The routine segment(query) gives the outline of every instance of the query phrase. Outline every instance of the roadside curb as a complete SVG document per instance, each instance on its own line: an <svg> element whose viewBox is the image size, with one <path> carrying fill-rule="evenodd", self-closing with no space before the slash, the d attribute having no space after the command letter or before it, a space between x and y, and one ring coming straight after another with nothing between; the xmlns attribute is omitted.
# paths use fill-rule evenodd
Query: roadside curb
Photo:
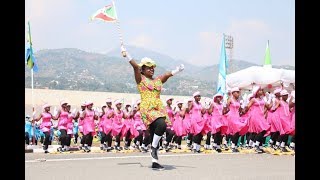
<svg viewBox="0 0 320 180"><path fill-rule="evenodd" d="M44 153L44 152L43 148L42 148L36 147L38 148L27 148L25 149L25 153ZM51 152L57 152L57 148L61 146L58 145L54 145L50 147L49 145L48 151ZM80 151L78 146L73 146L75 147L71 147L70 146L69 151ZM99 151L100 149L100 147L91 147L91 151Z"/></svg>

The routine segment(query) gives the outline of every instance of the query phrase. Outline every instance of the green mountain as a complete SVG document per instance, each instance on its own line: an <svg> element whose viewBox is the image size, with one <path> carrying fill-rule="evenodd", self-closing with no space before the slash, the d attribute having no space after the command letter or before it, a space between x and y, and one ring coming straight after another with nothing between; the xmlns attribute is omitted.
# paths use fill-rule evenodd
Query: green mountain
<svg viewBox="0 0 320 180"><path fill-rule="evenodd" d="M42 89L46 88L50 89L69 90L96 91L127 93L138 93L134 79L132 67L127 61L120 57L120 53L114 50L106 54L92 53L86 52L78 49L68 48L58 49L40 50L35 53L39 68L39 72L34 73L34 88ZM165 83L162 92L165 95L191 95L196 91L200 91L205 96L211 97L215 92L218 73L218 65L204 67L200 67L186 63L182 61L176 60L166 55L145 49L130 46L126 48L136 60L146 56L156 60L157 64L155 75L159 75L171 69L182 63L186 64L184 72L178 74ZM255 65L244 61L233 61L234 71ZM25 88L31 88L31 83L30 70L26 65L25 70ZM292 69L293 67L288 67Z"/></svg>

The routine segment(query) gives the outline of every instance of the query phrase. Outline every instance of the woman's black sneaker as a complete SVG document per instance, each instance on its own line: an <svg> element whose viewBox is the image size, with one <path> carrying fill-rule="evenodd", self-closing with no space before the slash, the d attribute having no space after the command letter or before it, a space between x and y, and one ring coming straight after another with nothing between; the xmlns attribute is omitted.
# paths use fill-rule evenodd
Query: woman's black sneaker
<svg viewBox="0 0 320 180"><path fill-rule="evenodd" d="M153 162L152 165L152 169L157 170L164 170L164 167L159 164L160 163Z"/></svg>

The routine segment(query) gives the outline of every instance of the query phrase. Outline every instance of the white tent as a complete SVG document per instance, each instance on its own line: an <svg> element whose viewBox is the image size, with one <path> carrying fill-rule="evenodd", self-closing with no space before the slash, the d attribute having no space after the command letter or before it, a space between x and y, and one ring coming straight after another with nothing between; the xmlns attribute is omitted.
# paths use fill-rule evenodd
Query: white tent
<svg viewBox="0 0 320 180"><path fill-rule="evenodd" d="M293 88L289 86L295 84L295 71L293 70L279 69L269 67L251 66L251 67L244 69L228 75L226 77L226 87L228 88L239 87L239 88L244 89L251 90L254 85L259 85L263 88L277 87L282 85L280 84L283 83L283 86L288 89Z"/></svg>

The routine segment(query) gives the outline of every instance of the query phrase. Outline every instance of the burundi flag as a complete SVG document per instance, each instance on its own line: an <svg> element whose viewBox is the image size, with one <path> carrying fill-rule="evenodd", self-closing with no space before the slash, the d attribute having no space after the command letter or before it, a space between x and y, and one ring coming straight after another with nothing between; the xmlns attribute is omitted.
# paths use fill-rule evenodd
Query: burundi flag
<svg viewBox="0 0 320 180"><path fill-rule="evenodd" d="M91 20L99 19L100 20L107 22L115 22L117 19L117 15L114 3L111 4L106 6L98 10L91 16Z"/></svg>

